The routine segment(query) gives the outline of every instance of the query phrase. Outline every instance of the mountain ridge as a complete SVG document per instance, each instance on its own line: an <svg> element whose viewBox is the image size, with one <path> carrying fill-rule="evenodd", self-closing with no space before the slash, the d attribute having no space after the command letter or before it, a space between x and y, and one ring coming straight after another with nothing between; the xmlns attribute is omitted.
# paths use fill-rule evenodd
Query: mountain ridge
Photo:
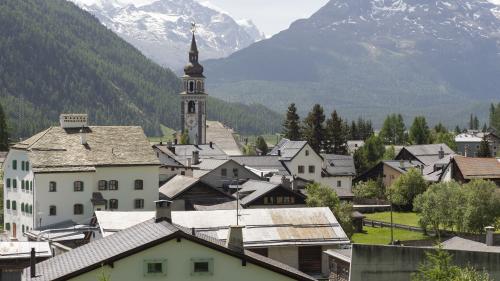
<svg viewBox="0 0 500 281"><path fill-rule="evenodd" d="M309 18L296 21L289 28L268 39L258 42L223 59L205 61L205 66L216 95L225 99L261 103L272 95L274 102L271 107L285 111L287 103L294 102L303 105L301 111L302 115L315 103L321 103L329 110L336 109L348 118L353 119L360 115L374 119L375 125L380 125L387 113L400 112L408 118L421 114L427 115L433 124L442 121L452 126L467 119L462 117L465 113L477 112L486 121L489 103L499 99L500 82L495 77L500 77L500 19L496 13L500 7L484 0L433 1L411 0L332 0Z"/></svg>

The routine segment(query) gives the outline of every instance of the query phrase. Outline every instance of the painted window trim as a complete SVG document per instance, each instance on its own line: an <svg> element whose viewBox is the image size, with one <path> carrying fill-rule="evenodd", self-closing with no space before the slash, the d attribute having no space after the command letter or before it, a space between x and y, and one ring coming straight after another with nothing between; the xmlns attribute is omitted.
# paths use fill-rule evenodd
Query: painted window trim
<svg viewBox="0 0 500 281"><path fill-rule="evenodd" d="M212 258L191 258L191 276L210 276L214 274L214 259ZM195 263L199 263L197 262L208 262L208 272L195 272Z"/></svg>
<svg viewBox="0 0 500 281"><path fill-rule="evenodd" d="M148 259L143 261L143 273L144 277L150 277L167 276L168 269L167 266L167 259ZM161 263L162 265L162 273L148 273L148 264L150 264L151 263Z"/></svg>

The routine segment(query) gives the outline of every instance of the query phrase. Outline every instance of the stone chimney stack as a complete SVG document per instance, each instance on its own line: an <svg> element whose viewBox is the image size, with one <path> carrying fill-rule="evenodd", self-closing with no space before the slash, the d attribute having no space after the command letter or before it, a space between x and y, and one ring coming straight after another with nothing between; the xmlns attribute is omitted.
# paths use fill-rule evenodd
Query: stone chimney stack
<svg viewBox="0 0 500 281"><path fill-rule="evenodd" d="M198 165L199 163L199 151L193 151L192 154L192 164L194 165Z"/></svg>
<svg viewBox="0 0 500 281"><path fill-rule="evenodd" d="M84 129L83 127L82 127L79 132L80 136L80 141L82 145L87 145L87 134Z"/></svg>
<svg viewBox="0 0 500 281"><path fill-rule="evenodd" d="M244 247L243 234L242 229L243 231L244 226L238 225L233 225L229 227L227 240L226 243L226 247L234 251L236 251L242 253L244 252Z"/></svg>
<svg viewBox="0 0 500 281"><path fill-rule="evenodd" d="M445 154L444 153L443 147L441 145L439 152L438 151L439 159L443 159Z"/></svg>
<svg viewBox="0 0 500 281"><path fill-rule="evenodd" d="M292 189L292 183L290 179L288 179L284 174L281 179L281 185L284 187Z"/></svg>
<svg viewBox="0 0 500 281"><path fill-rule="evenodd" d="M172 222L171 207L171 201L163 200L157 200L159 201L155 201L156 207L156 209L155 222L166 221L170 223Z"/></svg>
<svg viewBox="0 0 500 281"><path fill-rule="evenodd" d="M486 236L486 245L489 246L494 246L494 234L495 230L494 227L490 226L486 227L485 226Z"/></svg>
<svg viewBox="0 0 500 281"><path fill-rule="evenodd" d="M35 278L36 276L36 255L35 248L31 248L30 259L30 272L31 278Z"/></svg>

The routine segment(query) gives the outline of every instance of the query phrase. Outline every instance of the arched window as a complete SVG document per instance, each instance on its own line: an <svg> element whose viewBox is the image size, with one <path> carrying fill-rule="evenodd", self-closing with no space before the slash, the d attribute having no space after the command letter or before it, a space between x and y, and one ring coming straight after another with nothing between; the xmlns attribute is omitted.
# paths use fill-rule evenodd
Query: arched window
<svg viewBox="0 0 500 281"><path fill-rule="evenodd" d="M84 211L84 207L83 204L74 204L74 215L83 215Z"/></svg>
<svg viewBox="0 0 500 281"><path fill-rule="evenodd" d="M134 185L134 189L137 190L143 190L143 180L139 179L137 179L136 181L135 179Z"/></svg>
<svg viewBox="0 0 500 281"><path fill-rule="evenodd" d="M56 206L52 205L49 207L49 216L56 216L57 211L56 210Z"/></svg>
<svg viewBox="0 0 500 281"><path fill-rule="evenodd" d="M196 112L196 106L194 101L189 101L188 104L188 113L191 113L192 114Z"/></svg>
<svg viewBox="0 0 500 281"><path fill-rule="evenodd" d="M189 89L188 89L190 93L194 92L194 81L189 81Z"/></svg>
<svg viewBox="0 0 500 281"><path fill-rule="evenodd" d="M52 181L50 182L49 183L49 192L56 192L57 190L57 186L56 182Z"/></svg>
<svg viewBox="0 0 500 281"><path fill-rule="evenodd" d="M118 200L116 199L110 199L109 202L109 209L118 209Z"/></svg>
<svg viewBox="0 0 500 281"><path fill-rule="evenodd" d="M101 190L107 190L108 187L107 182L106 180L99 180L98 183L98 189Z"/></svg>
<svg viewBox="0 0 500 281"><path fill-rule="evenodd" d="M202 91L202 82L201 81L197 81L196 86L197 91Z"/></svg>
<svg viewBox="0 0 500 281"><path fill-rule="evenodd" d="M74 192L82 192L84 188L84 183L81 181L75 181L74 184Z"/></svg>

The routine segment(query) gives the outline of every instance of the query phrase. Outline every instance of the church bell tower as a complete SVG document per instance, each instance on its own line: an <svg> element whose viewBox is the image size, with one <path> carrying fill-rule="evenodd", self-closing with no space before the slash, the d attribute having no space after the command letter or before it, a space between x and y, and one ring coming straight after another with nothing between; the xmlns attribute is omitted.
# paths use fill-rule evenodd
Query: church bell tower
<svg viewBox="0 0 500 281"><path fill-rule="evenodd" d="M181 99L181 115L182 133L187 132L189 136L189 140L190 144L206 144L206 103L207 95L204 88L205 78L203 75L203 66L198 63L198 51L195 36L195 30L193 25L191 46L189 53L189 63L184 68L184 76L181 77L183 82L183 92L180 93Z"/></svg>

